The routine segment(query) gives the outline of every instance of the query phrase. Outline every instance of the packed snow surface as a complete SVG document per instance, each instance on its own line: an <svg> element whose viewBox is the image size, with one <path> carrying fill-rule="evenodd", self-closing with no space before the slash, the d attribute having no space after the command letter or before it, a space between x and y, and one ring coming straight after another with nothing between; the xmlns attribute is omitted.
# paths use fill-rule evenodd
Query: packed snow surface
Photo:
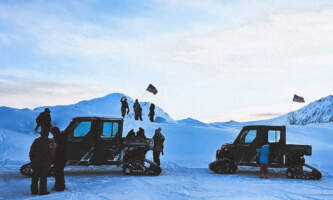
<svg viewBox="0 0 333 200"><path fill-rule="evenodd" d="M124 135L132 128L136 130L140 127L145 128L147 137L152 137L155 129L161 127L166 139L165 144L165 154L161 157L163 171L160 176L126 176L122 174L121 169L114 166L94 166L84 167L72 166L65 169L67 189L63 192L51 191L54 183L54 178L48 178L48 187L52 194L45 196L30 196L30 179L22 176L19 172L20 166L28 161L28 154L31 143L38 135L32 132L35 117L43 108L32 110L26 109L20 110L2 107L0 113L0 199L113 199L117 200L128 199L162 199L257 199L333 199L333 162L332 158L333 152L333 123L319 123L302 126L287 126L287 143L300 144L311 144L313 149L313 155L305 158L307 163L319 169L324 176L320 181L306 180L295 180L284 178L285 170L281 169L270 170L269 179L259 179L258 168L242 167L234 175L220 175L212 173L208 168L208 164L215 159L215 152L223 143L232 142L236 137L243 126L249 124L268 124L281 125L277 119L246 123L231 122L206 124L193 119L178 122L173 120L169 115L159 108L157 116L163 119L157 123L149 123L146 115L143 122L133 120L133 114L125 118ZM72 117L79 116L120 116L120 102L121 94L113 94L105 97L72 105L51 107L53 122L62 128L66 127ZM148 114L149 103L143 103L144 114ZM153 159L150 152L147 159Z"/></svg>

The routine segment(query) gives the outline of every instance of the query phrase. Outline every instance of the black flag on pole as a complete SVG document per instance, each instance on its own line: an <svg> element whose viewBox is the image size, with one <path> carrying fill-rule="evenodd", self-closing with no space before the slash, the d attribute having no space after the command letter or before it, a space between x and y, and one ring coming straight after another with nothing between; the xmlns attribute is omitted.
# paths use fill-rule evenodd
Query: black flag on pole
<svg viewBox="0 0 333 200"><path fill-rule="evenodd" d="M158 91L155 86L154 86L151 84L149 84L146 90L154 94L155 96L158 92Z"/></svg>
<svg viewBox="0 0 333 200"><path fill-rule="evenodd" d="M293 98L293 100L294 102L303 103L305 102L304 98L295 94Z"/></svg>

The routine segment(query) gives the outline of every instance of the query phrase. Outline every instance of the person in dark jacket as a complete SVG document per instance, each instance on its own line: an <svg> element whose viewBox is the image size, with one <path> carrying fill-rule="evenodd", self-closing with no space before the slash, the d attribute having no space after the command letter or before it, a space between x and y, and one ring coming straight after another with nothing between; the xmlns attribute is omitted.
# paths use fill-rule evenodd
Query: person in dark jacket
<svg viewBox="0 0 333 200"><path fill-rule="evenodd" d="M134 105L133 103L134 116L135 120L138 120L139 118L139 109L140 105L138 101L138 99L136 99Z"/></svg>
<svg viewBox="0 0 333 200"><path fill-rule="evenodd" d="M150 106L149 110L149 114L148 115L151 122L154 122L155 109L155 105L152 103Z"/></svg>
<svg viewBox="0 0 333 200"><path fill-rule="evenodd" d="M164 148L163 144L165 140L165 137L163 136L161 132L161 128L159 128L155 130L155 133L153 137L154 142L153 153L153 159L156 164L160 165L160 153L164 154L164 151L163 153Z"/></svg>
<svg viewBox="0 0 333 200"><path fill-rule="evenodd" d="M29 154L30 159L33 173L32 172L31 189L31 193L34 194L38 194L42 195L49 194L47 190L47 176L53 159L52 156L52 150L50 146L50 141L48 137L49 133L47 132L41 132L41 134L39 138L35 139L31 146ZM38 181L39 183L39 189L38 186Z"/></svg>
<svg viewBox="0 0 333 200"><path fill-rule="evenodd" d="M139 103L138 112L138 119L141 121L143 121L142 116L142 108Z"/></svg>
<svg viewBox="0 0 333 200"><path fill-rule="evenodd" d="M126 137L126 140L134 140L136 137L135 133L133 129L131 129L128 133Z"/></svg>
<svg viewBox="0 0 333 200"><path fill-rule="evenodd" d="M142 166L144 163L145 158L146 150L142 149L138 149L136 150L135 151L135 158L136 160L141 162ZM139 129L136 133L136 138L135 138L137 142L141 142L141 141L146 139L145 132L143 128L141 127L139 127Z"/></svg>
<svg viewBox="0 0 333 200"><path fill-rule="evenodd" d="M121 103L121 109L122 117L124 118L127 112L128 115L130 111L127 101L127 98L126 97L122 97L120 101Z"/></svg>
<svg viewBox="0 0 333 200"><path fill-rule="evenodd" d="M45 133L49 134L49 133L51 126L51 117L49 108L45 108L43 112L39 114L37 118L36 117L36 122L37 124L34 130L36 133L39 127L41 127L41 133L44 133L45 136Z"/></svg>
<svg viewBox="0 0 333 200"><path fill-rule="evenodd" d="M136 138L139 139L146 139L145 132L143 128L141 127L139 127L139 129L136 134Z"/></svg>
<svg viewBox="0 0 333 200"><path fill-rule="evenodd" d="M269 146L270 145L266 144L262 146L263 147L255 150L260 154L259 164L260 162L260 177L263 178L267 178L267 174L268 172L267 167L268 169L269 151Z"/></svg>
<svg viewBox="0 0 333 200"><path fill-rule="evenodd" d="M58 191L62 191L66 189L65 184L64 170L66 162L66 155L65 157L66 149L66 138L63 132L60 131L58 127L52 127L51 130L51 134L52 132L56 145L55 155L54 166L54 171L55 181L54 190Z"/></svg>

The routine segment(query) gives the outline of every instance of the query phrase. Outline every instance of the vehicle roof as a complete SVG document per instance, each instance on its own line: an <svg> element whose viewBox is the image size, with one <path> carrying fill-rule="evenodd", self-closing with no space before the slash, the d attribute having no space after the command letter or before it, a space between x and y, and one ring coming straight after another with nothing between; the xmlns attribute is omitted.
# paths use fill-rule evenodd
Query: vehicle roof
<svg viewBox="0 0 333 200"><path fill-rule="evenodd" d="M83 116L81 117L74 117L73 120L94 120L98 119L103 120L111 120L118 121L123 120L122 118L112 117L105 117L89 116Z"/></svg>
<svg viewBox="0 0 333 200"><path fill-rule="evenodd" d="M280 126L266 125L249 125L247 126L242 127L245 128L285 128L285 126Z"/></svg>

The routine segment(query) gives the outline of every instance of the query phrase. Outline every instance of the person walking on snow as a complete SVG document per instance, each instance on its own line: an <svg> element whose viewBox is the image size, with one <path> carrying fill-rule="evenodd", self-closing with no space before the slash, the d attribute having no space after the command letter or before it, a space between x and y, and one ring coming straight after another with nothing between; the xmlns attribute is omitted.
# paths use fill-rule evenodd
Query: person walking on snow
<svg viewBox="0 0 333 200"><path fill-rule="evenodd" d="M162 134L161 132L161 128L159 128L155 130L155 133L153 137L154 142L153 153L153 159L156 164L160 165L160 153L164 154L163 150L164 148L163 144L165 140L165 138Z"/></svg>
<svg viewBox="0 0 333 200"><path fill-rule="evenodd" d="M262 146L263 147L255 150L260 154L259 164L260 162L260 177L263 178L267 178L268 168L267 170L268 165L269 155L269 146L270 145L266 144Z"/></svg>
<svg viewBox="0 0 333 200"><path fill-rule="evenodd" d="M122 117L124 118L126 114L126 110L128 115L130 111L127 101L127 98L126 97L122 97L120 101L121 103L121 109Z"/></svg>

